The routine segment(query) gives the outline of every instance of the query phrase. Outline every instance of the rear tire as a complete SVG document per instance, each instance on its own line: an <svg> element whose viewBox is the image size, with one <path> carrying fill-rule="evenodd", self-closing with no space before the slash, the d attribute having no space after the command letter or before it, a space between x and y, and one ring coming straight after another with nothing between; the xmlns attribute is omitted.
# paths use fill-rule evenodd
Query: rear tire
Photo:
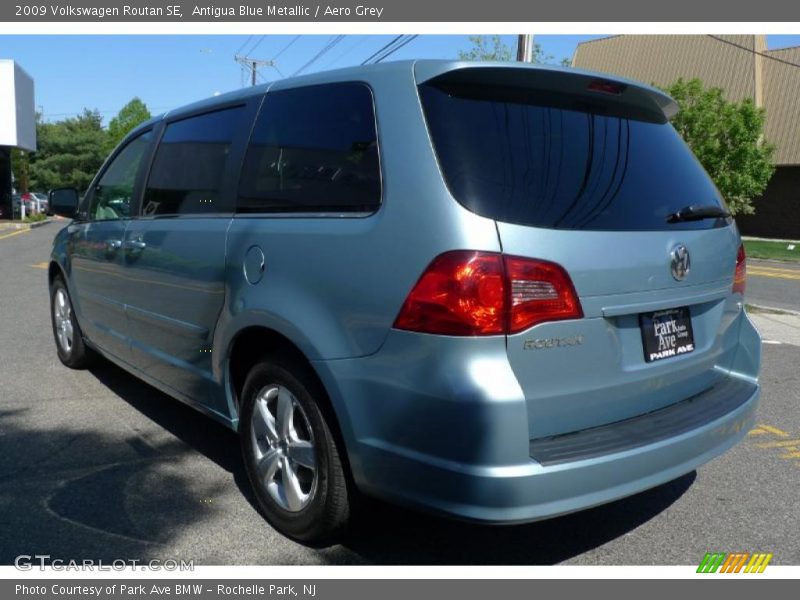
<svg viewBox="0 0 800 600"><path fill-rule="evenodd" d="M84 339L74 311L68 289L62 277L58 275L51 286L51 309L50 313L53 333L59 359L66 366L73 369L83 369L90 365L94 357L94 352L85 345Z"/></svg>
<svg viewBox="0 0 800 600"><path fill-rule="evenodd" d="M253 367L247 376L243 390L240 432L241 446L246 470L260 509L272 526L284 535L305 543L320 544L333 539L345 529L350 517L350 497L345 472L335 438L320 407L325 393L309 368L301 363L274 358L268 358Z"/></svg>

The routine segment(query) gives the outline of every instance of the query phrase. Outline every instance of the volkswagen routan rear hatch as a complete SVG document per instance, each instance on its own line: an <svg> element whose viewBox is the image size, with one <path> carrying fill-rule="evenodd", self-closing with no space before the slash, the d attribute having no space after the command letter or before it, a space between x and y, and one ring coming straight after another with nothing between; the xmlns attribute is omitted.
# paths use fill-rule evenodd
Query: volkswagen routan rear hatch
<svg viewBox="0 0 800 600"><path fill-rule="evenodd" d="M511 294L507 343L509 360L527 398L531 438L559 435L636 417L690 398L719 383L736 350L738 306L733 284L740 238L716 187L669 121L678 108L668 96L647 86L576 70L460 64L444 69L439 62L416 65L416 76L424 114L442 174L453 197L467 209L496 222Z"/></svg>

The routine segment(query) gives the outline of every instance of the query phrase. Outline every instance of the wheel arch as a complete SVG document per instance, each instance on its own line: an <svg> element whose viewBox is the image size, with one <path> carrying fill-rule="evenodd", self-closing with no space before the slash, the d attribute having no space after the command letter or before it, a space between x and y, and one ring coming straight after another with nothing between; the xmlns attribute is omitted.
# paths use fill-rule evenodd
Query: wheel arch
<svg viewBox="0 0 800 600"><path fill-rule="evenodd" d="M56 260L51 260L48 267L48 285L52 285L56 277L61 276L67 283L67 278L63 268Z"/></svg>
<svg viewBox="0 0 800 600"><path fill-rule="evenodd" d="M240 409L241 397L245 381L250 370L258 363L271 358L278 358L285 362L290 362L298 366L313 379L320 393L319 406L338 445L347 476L352 482L352 474L349 449L343 429L348 427L341 412L337 409L333 400L314 364L301 349L298 345L281 332L263 325L249 325L236 332L227 348L225 367L234 406L238 414Z"/></svg>

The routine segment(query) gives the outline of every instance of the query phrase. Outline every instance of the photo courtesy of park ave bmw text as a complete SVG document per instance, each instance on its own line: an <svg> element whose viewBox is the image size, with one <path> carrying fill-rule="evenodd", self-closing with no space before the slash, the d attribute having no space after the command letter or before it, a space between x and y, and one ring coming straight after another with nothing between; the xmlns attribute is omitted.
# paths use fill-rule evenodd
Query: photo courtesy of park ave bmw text
<svg viewBox="0 0 800 600"><path fill-rule="evenodd" d="M686 0L655 6L623 0L518 3L511 0L305 3L60 0L0 5L0 513L0 598L162 597L259 598L478 597L555 592L675 595L708 579L735 596L800 578L800 391L800 9L774 0L728 2L725 10Z"/></svg>

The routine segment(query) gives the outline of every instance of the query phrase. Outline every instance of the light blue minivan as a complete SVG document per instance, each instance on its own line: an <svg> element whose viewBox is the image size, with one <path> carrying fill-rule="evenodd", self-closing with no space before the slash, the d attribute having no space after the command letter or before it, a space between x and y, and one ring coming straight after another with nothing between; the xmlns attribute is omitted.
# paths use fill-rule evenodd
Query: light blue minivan
<svg viewBox="0 0 800 600"><path fill-rule="evenodd" d="M239 432L244 460L260 507L271 524L288 536L311 543L333 538L346 525L357 493L470 520L493 523L526 522L580 510L649 489L691 471L736 444L751 427L759 393L760 339L744 310L745 258L737 228L708 176L669 122L678 106L657 88L590 72L516 64L415 61L373 65L299 77L223 95L167 113L136 128L109 157L81 201L73 188L50 193L51 210L73 219L55 238L49 271L54 337L61 362L78 369L98 354Z"/></svg>

